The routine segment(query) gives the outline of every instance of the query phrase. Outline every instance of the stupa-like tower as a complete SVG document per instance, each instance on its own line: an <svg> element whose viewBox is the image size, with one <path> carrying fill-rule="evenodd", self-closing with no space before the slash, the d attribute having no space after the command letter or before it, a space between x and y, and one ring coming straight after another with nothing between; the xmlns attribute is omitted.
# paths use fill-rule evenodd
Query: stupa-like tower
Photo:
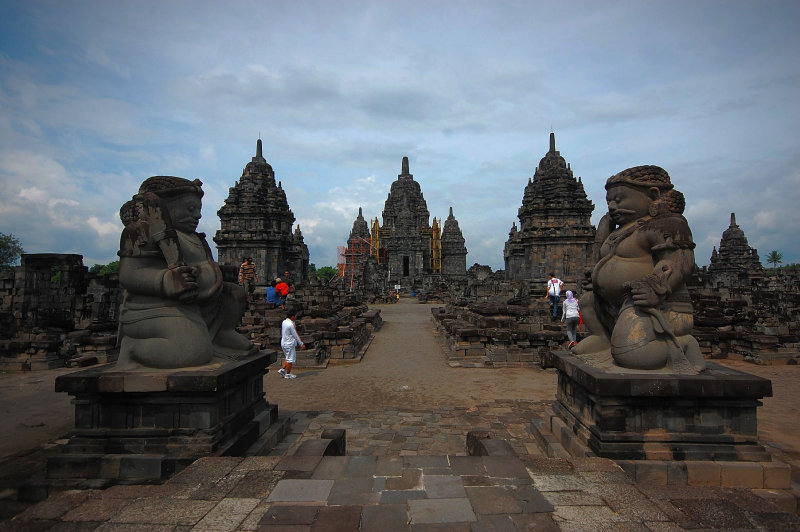
<svg viewBox="0 0 800 532"><path fill-rule="evenodd" d="M451 205L449 212L449 216L445 221L441 236L442 274L446 276L466 276L466 261L467 249L465 245L465 239L462 234L457 220L453 214L453 209Z"/></svg>
<svg viewBox="0 0 800 532"><path fill-rule="evenodd" d="M757 250L750 246L744 232L736 223L735 213L731 213L730 225L723 233L719 246L719 250L713 248L708 269L714 283L726 286L749 285L752 278L762 278L765 274Z"/></svg>
<svg viewBox="0 0 800 532"><path fill-rule="evenodd" d="M276 186L274 171L262 155L262 142L258 138L256 154L245 167L241 177L229 191L229 195L218 214L222 226L213 239L217 246L219 263L238 267L246 257L252 257L257 269L260 283L265 284L289 270L293 282L304 281L307 277L309 254L298 225L293 234L292 228L295 218L288 204L287 197L279 181Z"/></svg>
<svg viewBox="0 0 800 532"><path fill-rule="evenodd" d="M348 240L348 245L351 245L356 242L365 242L369 244L371 236L369 228L366 221L363 216L362 208L359 207L358 215L353 224Z"/></svg>
<svg viewBox="0 0 800 532"><path fill-rule="evenodd" d="M381 249L385 250L386 261L391 273L391 278L406 284L421 280L422 275L431 272L431 253L432 231L429 221L430 215L419 184L409 171L408 157L403 157L401 171L396 181L392 183L383 211L383 224L380 230Z"/></svg>
<svg viewBox="0 0 800 532"><path fill-rule="evenodd" d="M590 222L594 206L587 196L580 177L576 180L570 166L555 148L555 134L550 133L550 149L542 159L525 188L522 204L518 212L520 227L512 226L504 251L506 279L542 281L542 287L550 272L565 281L576 282L583 278L585 268L592 264L595 229Z"/></svg>

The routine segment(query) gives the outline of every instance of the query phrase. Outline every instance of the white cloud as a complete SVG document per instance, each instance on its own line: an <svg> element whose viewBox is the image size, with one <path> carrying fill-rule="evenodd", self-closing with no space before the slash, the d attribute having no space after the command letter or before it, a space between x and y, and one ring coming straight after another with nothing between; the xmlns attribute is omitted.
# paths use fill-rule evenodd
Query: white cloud
<svg viewBox="0 0 800 532"><path fill-rule="evenodd" d="M112 221L118 208L149 175L170 174L203 179L206 192L201 228L212 236L220 223L214 214L251 156L260 131L266 158L274 167L318 265L335 262L335 247L344 243L360 206L366 219L381 215L384 200L406 154L433 216L445 217L451 205L467 240L468 260L502 267L502 247L520 205L525 184L546 149L550 126L556 128L560 149L596 205L594 220L605 210L603 184L607 176L639 163L664 165L687 198L687 215L696 239L698 263L705 262L734 211L750 240L800 261L800 248L792 234L799 223L800 160L797 155L800 71L794 51L800 48L800 4L777 1L768 10L749 1L728 1L723 24L716 4L622 3L471 3L467 6L428 2L336 4L313 0L309 3L276 2L219 6L216 2L136 4L118 3L65 4L11 3L5 7L5 43L0 62L0 225L53 252L81 248L91 257L113 256L116 246ZM41 224L30 223L13 199L24 200ZM242 20L267 20L268 32L260 25L242 26ZM553 21L530 30L532 19ZM564 38L564 26L581 39Z"/></svg>
<svg viewBox="0 0 800 532"><path fill-rule="evenodd" d="M119 220L113 221L103 221L94 216L90 216L86 221L87 224L101 236L114 235L119 235L121 231L122 226Z"/></svg>
<svg viewBox="0 0 800 532"><path fill-rule="evenodd" d="M47 198L47 193L43 190L36 187L31 187L22 189L18 193L17 198L22 201L31 202L41 203L46 202Z"/></svg>

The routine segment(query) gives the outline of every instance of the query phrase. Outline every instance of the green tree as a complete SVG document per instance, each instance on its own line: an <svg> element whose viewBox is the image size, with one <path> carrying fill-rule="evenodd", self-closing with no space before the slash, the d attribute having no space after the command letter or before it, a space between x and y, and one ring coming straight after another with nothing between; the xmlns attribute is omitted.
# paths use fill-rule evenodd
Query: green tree
<svg viewBox="0 0 800 532"><path fill-rule="evenodd" d="M0 267L7 267L16 265L18 260L24 252L21 244L19 240L11 234L0 233Z"/></svg>
<svg viewBox="0 0 800 532"><path fill-rule="evenodd" d="M766 259L768 263L772 264L774 269L778 264L782 263L782 259L783 257L781 253L776 250L772 250L768 255Z"/></svg>
<svg viewBox="0 0 800 532"><path fill-rule="evenodd" d="M327 283L338 275L338 270L336 267L328 266L324 266L317 269L316 271L318 279L324 283Z"/></svg>
<svg viewBox="0 0 800 532"><path fill-rule="evenodd" d="M106 276L118 273L119 269L119 261L114 261L105 265L101 264L96 264L91 267L89 271L94 274L101 276Z"/></svg>

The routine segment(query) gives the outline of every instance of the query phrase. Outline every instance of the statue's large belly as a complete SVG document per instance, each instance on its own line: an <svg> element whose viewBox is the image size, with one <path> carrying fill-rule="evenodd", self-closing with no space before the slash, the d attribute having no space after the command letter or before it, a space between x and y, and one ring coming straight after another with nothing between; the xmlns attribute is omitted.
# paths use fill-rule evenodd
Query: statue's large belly
<svg viewBox="0 0 800 532"><path fill-rule="evenodd" d="M652 272L653 266L652 259L648 256L629 258L614 256L610 260L597 264L592 274L593 288L597 295L616 306L621 305L629 291L622 286L625 282L639 280Z"/></svg>

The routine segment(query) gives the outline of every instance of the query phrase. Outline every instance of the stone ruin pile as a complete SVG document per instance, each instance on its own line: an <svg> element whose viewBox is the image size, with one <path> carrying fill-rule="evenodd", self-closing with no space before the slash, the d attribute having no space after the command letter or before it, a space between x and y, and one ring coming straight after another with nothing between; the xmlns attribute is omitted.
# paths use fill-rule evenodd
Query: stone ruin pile
<svg viewBox="0 0 800 532"><path fill-rule="evenodd" d="M0 367L5 371L17 371L47 369L69 365L77 366L108 362L114 359L117 338L116 334L120 292L116 276L101 277L89 273L80 255L66 254L23 254L20 266L0 271Z"/></svg>
<svg viewBox="0 0 800 532"><path fill-rule="evenodd" d="M372 338L372 333L380 329L383 324L379 309L370 310L359 295L341 289L309 284L296 287L290 294L286 307L298 309L297 330L308 349L304 350L297 349L297 367L324 367L331 363L360 360ZM272 306L264 301L251 302L239 331L248 336L253 342L276 350L280 354L281 323L286 317L286 311Z"/></svg>
<svg viewBox="0 0 800 532"><path fill-rule="evenodd" d="M735 213L731 213L730 226L723 233L719 248L713 249L709 267L700 269L689 287L695 311L695 335L706 358L735 358L763 364L797 364L800 360L800 271L783 269L775 275L768 276L758 258L757 250L750 247L743 231L736 223Z"/></svg>
<svg viewBox="0 0 800 532"><path fill-rule="evenodd" d="M526 305L497 302L477 302L464 306L449 305L432 309L432 314L437 328L443 336L445 345L449 352L449 362L451 366L470 367L529 367L541 365L542 355L560 346L565 336L558 327L550 324L545 303L543 309L534 303L534 308Z"/></svg>

